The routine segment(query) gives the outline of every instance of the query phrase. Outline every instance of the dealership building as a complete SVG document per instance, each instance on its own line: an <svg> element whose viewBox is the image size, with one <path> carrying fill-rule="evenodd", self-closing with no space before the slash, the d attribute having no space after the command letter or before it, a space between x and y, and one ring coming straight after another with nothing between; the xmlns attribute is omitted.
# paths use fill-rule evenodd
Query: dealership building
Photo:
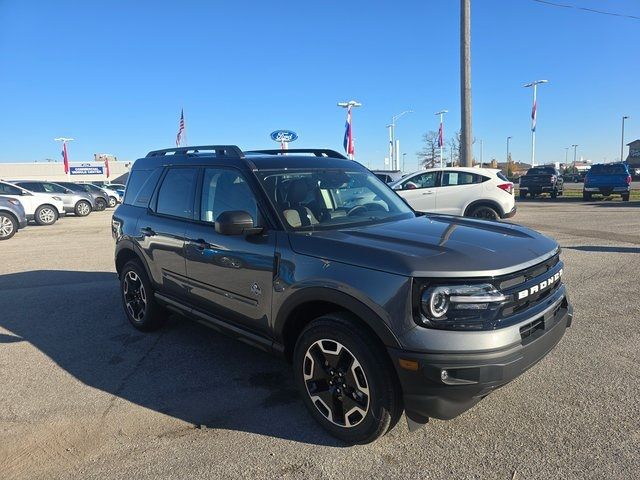
<svg viewBox="0 0 640 480"><path fill-rule="evenodd" d="M103 161L81 162L70 162L68 175L64 170L64 164L60 162L4 163L0 163L0 180L34 180L88 182L103 181L101 182L124 183L133 162L111 159L108 163L108 177L107 173L107 164Z"/></svg>

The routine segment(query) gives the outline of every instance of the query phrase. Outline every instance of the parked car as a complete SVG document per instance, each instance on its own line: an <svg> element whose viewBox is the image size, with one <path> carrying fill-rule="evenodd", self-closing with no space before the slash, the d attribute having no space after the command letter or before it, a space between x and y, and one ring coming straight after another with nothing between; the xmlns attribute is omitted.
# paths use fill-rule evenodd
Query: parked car
<svg viewBox="0 0 640 480"><path fill-rule="evenodd" d="M513 184L497 169L453 167L429 169L413 173L389 185L414 209L421 212L428 212L473 217L494 220L508 218L514 216L516 212Z"/></svg>
<svg viewBox="0 0 640 480"><path fill-rule="evenodd" d="M90 187L86 184L82 184L70 182L56 182L58 184L75 192L83 192L89 194L92 199L93 204L92 206L93 210L98 211L102 211L106 209L109 203L109 199L107 194L100 189L96 187Z"/></svg>
<svg viewBox="0 0 640 480"><path fill-rule="evenodd" d="M14 236L18 230L26 227L28 222L24 208L19 200L11 198L0 196L0 240L7 240Z"/></svg>
<svg viewBox="0 0 640 480"><path fill-rule="evenodd" d="M372 173L381 180L386 183L389 184L393 183L403 178L406 174L398 170L372 170Z"/></svg>
<svg viewBox="0 0 640 480"><path fill-rule="evenodd" d="M608 164L594 164L586 175L583 190L583 199L587 201L591 200L593 194L600 194L604 196L608 196L614 194L621 195L623 201L629 201L630 195L632 178L627 163L612 163Z"/></svg>
<svg viewBox="0 0 640 480"><path fill-rule="evenodd" d="M584 181L585 173L575 173L571 174L566 174L562 175L562 178L565 182L580 183Z"/></svg>
<svg viewBox="0 0 640 480"><path fill-rule="evenodd" d="M58 218L65 215L64 207L61 197L38 193L33 193L23 188L4 181L0 181L0 196L2 196L19 200L24 208L26 216L29 221L33 220L40 225L53 225L58 219Z"/></svg>
<svg viewBox="0 0 640 480"><path fill-rule="evenodd" d="M12 183L32 192L45 193L57 196L63 201L64 209L67 214L72 213L80 217L88 216L91 213L93 200L91 196L85 192L75 192L63 186L52 182L35 180L20 180L16 181L12 181Z"/></svg>
<svg viewBox="0 0 640 480"><path fill-rule="evenodd" d="M562 278L563 267L557 242L525 227L449 216L416 214L392 189L361 165L335 152L319 151L317 158L296 154L249 154L234 146L214 145L154 151L133 164L123 205L118 206L112 217L112 233L115 239L115 260L124 312L132 326L144 332L160 328L167 317L164 308L184 315L293 362L294 383L311 415L332 434L350 444L371 442L392 428L404 410L411 422L424 423L431 417L450 420L470 408L494 390L516 378L546 355L560 341L573 316ZM377 201L346 208L341 202L341 190L369 190Z"/></svg>
<svg viewBox="0 0 640 480"><path fill-rule="evenodd" d="M519 195L523 200L529 194L532 198L543 193L549 193L552 199L563 194L564 188L564 181L558 170L552 166L543 166L530 168L524 176L520 177L519 190Z"/></svg>
<svg viewBox="0 0 640 480"><path fill-rule="evenodd" d="M100 188L108 195L109 200L108 204L110 208L113 208L122 202L122 196L117 189L113 188L112 189L110 185L106 185Z"/></svg>

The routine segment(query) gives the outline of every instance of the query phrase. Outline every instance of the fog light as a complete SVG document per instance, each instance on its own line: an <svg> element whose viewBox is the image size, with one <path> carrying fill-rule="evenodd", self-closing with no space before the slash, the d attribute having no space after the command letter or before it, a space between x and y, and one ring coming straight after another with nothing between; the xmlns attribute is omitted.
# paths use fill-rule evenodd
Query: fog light
<svg viewBox="0 0 640 480"><path fill-rule="evenodd" d="M447 370L442 370L441 373L441 379L442 381L446 381L447 380L449 376Z"/></svg>

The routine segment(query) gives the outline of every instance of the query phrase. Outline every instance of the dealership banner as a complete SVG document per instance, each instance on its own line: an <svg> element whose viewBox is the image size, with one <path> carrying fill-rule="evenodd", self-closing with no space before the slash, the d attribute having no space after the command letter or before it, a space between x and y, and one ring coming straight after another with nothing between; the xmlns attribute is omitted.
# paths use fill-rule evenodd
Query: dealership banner
<svg viewBox="0 0 640 480"><path fill-rule="evenodd" d="M69 171L70 175L102 175L105 173L105 169L104 164L99 164L85 163L78 165L73 165L73 164L69 167Z"/></svg>

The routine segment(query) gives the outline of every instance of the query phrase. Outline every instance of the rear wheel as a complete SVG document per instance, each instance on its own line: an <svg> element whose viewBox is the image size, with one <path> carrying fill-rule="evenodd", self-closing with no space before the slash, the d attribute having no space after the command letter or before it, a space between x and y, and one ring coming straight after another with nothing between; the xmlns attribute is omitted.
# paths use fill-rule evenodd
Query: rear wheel
<svg viewBox="0 0 640 480"><path fill-rule="evenodd" d="M393 366L383 348L375 337L355 325L349 317L338 314L329 314L312 321L304 330L297 341L293 357L294 378L306 406L318 423L337 438L350 444L371 442L383 435L396 424L402 412L401 390Z"/></svg>
<svg viewBox="0 0 640 480"><path fill-rule="evenodd" d="M527 196L527 192L525 191L521 191L519 192L519 196L521 199L525 199Z"/></svg>
<svg viewBox="0 0 640 480"><path fill-rule="evenodd" d="M468 216L488 220L498 220L500 217L499 213L493 208L489 206L483 205L476 207L472 210Z"/></svg>
<svg viewBox="0 0 640 480"><path fill-rule="evenodd" d="M95 202L95 207L96 211L101 211L105 210L107 206L107 202L102 198L98 198Z"/></svg>
<svg viewBox="0 0 640 480"><path fill-rule="evenodd" d="M553 190L552 190L550 195L552 199L556 199L558 195L558 191L555 189Z"/></svg>
<svg viewBox="0 0 640 480"><path fill-rule="evenodd" d="M58 217L58 213L56 209L52 206L48 205L42 205L36 209L34 217L35 221L38 225L52 225L57 221Z"/></svg>
<svg viewBox="0 0 640 480"><path fill-rule="evenodd" d="M18 223L14 216L5 212L0 212L0 240L7 240L14 236L18 228Z"/></svg>
<svg viewBox="0 0 640 480"><path fill-rule="evenodd" d="M91 205L88 201L84 200L81 200L76 203L74 210L76 216L83 217L89 215L91 211Z"/></svg>
<svg viewBox="0 0 640 480"><path fill-rule="evenodd" d="M135 259L126 263L122 270L120 275L121 295L125 312L131 324L137 329L143 331L152 331L160 328L163 324L165 319L163 310L157 303L153 295L153 290L145 270L141 263Z"/></svg>

